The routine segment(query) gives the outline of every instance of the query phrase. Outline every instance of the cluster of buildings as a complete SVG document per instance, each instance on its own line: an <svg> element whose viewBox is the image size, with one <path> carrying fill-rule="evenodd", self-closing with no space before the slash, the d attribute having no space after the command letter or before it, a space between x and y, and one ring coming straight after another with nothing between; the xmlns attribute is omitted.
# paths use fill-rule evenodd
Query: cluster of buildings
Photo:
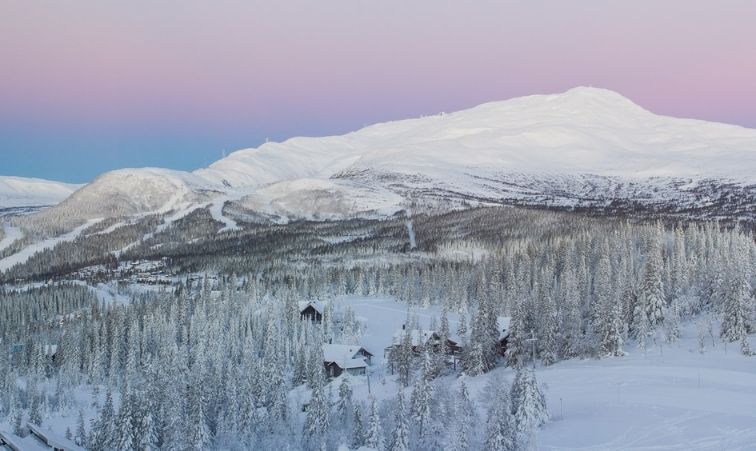
<svg viewBox="0 0 756 451"><path fill-rule="evenodd" d="M357 376L366 374L367 367L371 365L374 355L363 347L356 345L334 344L330 343L323 346L324 364L327 375L331 378L335 378L344 373ZM413 353L419 353L421 349L428 349L436 353L441 351L442 347L441 337L438 332L434 330L416 329L406 330L406 324L393 334L391 345L384 349L384 358L390 356L392 352L397 352L402 343L404 337L408 332ZM318 323L322 322L325 309L325 304L319 301L299 302L300 317L304 320L308 320ZM449 364L455 367L459 358L464 351L463 342L459 337L448 337L446 341L445 351L449 359ZM498 345L499 352L503 356L506 351L509 335L510 317L498 317L497 324L499 330Z"/></svg>

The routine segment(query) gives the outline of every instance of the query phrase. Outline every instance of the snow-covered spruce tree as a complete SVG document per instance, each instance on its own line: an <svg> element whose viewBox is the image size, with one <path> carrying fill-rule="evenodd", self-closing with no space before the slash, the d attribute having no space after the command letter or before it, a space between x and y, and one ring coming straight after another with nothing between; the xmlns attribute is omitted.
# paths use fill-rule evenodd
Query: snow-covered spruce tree
<svg viewBox="0 0 756 451"><path fill-rule="evenodd" d="M410 412L412 421L417 427L418 436L421 442L428 432L428 428L431 418L431 401L433 394L433 387L431 383L432 371L432 365L428 351L426 349L423 354L423 361L421 371L416 380L412 391Z"/></svg>
<svg viewBox="0 0 756 451"><path fill-rule="evenodd" d="M353 392L348 374L344 374L341 378L335 412L335 420L343 426L348 426L354 410L353 405Z"/></svg>
<svg viewBox="0 0 756 451"><path fill-rule="evenodd" d="M361 403L356 403L354 406L354 425L352 433L351 446L353 448L359 448L365 445L366 437L365 425L363 418L363 409Z"/></svg>
<svg viewBox="0 0 756 451"><path fill-rule="evenodd" d="M556 308L550 286L544 286L542 291L541 304L540 332L538 337L541 337L540 344L540 355L542 363L547 366L556 362L558 355L558 346L557 339L558 329Z"/></svg>
<svg viewBox="0 0 756 451"><path fill-rule="evenodd" d="M512 407L508 388L503 384L497 384L499 387L489 409L486 425L486 431L484 447L487 451L513 451L517 449L517 440L516 425L511 411Z"/></svg>
<svg viewBox="0 0 756 451"><path fill-rule="evenodd" d="M77 426L73 441L80 446L85 446L88 441L87 436L86 428L84 420L83 411L79 410L77 421Z"/></svg>
<svg viewBox="0 0 756 451"><path fill-rule="evenodd" d="M646 304L646 313L650 332L655 331L663 322L664 296L662 278L663 267L662 254L662 233L661 225L658 223L654 230L649 236L648 241L643 274L643 284L642 289Z"/></svg>
<svg viewBox="0 0 756 451"><path fill-rule="evenodd" d="M190 412L188 427L189 448L198 451L209 449L212 443L212 438L205 411L205 402L200 390L195 390L194 396L192 396L192 409Z"/></svg>
<svg viewBox="0 0 756 451"><path fill-rule="evenodd" d="M518 370L511 391L512 408L517 429L520 434L527 434L532 430L546 423L549 417L547 403L544 395L537 383L534 370L530 367L526 366Z"/></svg>
<svg viewBox="0 0 756 451"><path fill-rule="evenodd" d="M439 330L439 339L440 343L439 350L434 353L433 372L433 376L435 377L443 373L446 369L446 360L450 350L449 347L448 342L450 335L450 330L446 306L444 305L442 309L441 320Z"/></svg>
<svg viewBox="0 0 756 451"><path fill-rule="evenodd" d="M134 423L138 420L135 402L131 395L128 391L124 391L121 397L121 404L118 412L117 421L117 445L118 449L136 449L136 444L134 440L137 433L134 428Z"/></svg>
<svg viewBox="0 0 756 451"><path fill-rule="evenodd" d="M411 330L407 328L402 332L401 342L398 350L398 354L396 358L396 362L400 384L405 388L409 385L411 376L413 355Z"/></svg>
<svg viewBox="0 0 756 451"><path fill-rule="evenodd" d="M89 443L88 447L92 450L98 451L103 450L108 450L116 448L117 442L117 430L116 426L112 395L110 389L107 390L105 401L99 413L99 418L93 422L89 436Z"/></svg>
<svg viewBox="0 0 756 451"><path fill-rule="evenodd" d="M676 343L679 339L681 335L680 324L680 311L679 298L675 296L671 300L669 305L665 311L666 338L668 343Z"/></svg>
<svg viewBox="0 0 756 451"><path fill-rule="evenodd" d="M622 318L622 305L619 300L615 298L609 301L609 305L605 306L606 315L603 323L601 349L603 354L609 356L620 356L625 355L623 348L624 338L623 340L624 322Z"/></svg>
<svg viewBox="0 0 756 451"><path fill-rule="evenodd" d="M307 409L307 413L304 428L304 434L308 439L309 443L318 449L325 441L329 426L329 406L324 391L324 378L322 369L313 373L314 380L311 381L312 389L312 395Z"/></svg>
<svg viewBox="0 0 756 451"><path fill-rule="evenodd" d="M748 326L749 306L752 302L750 298L750 288L748 283L747 260L740 249L734 250L733 262L730 267L722 289L723 315L720 332L720 337L729 342L740 341L742 353L749 355L751 351L747 340Z"/></svg>
<svg viewBox="0 0 756 451"><path fill-rule="evenodd" d="M633 330L637 343L638 349L644 352L647 348L647 341L651 332L650 329L649 319L647 313L647 300L645 292L642 291L636 300L633 318Z"/></svg>
<svg viewBox="0 0 756 451"><path fill-rule="evenodd" d="M519 300L515 300L512 309L512 314L510 322L510 327L506 351L507 365L514 368L518 368L522 366L526 360L528 351L525 340L527 334L524 317L525 315L523 302Z"/></svg>
<svg viewBox="0 0 756 451"><path fill-rule="evenodd" d="M559 352L560 358L566 359L578 356L580 352L580 341L582 338L582 332L581 328L582 320L580 309L580 303L576 276L572 264L566 263L560 286L560 301L559 306L560 310L559 321Z"/></svg>
<svg viewBox="0 0 756 451"><path fill-rule="evenodd" d="M471 449L471 439L474 434L475 425L477 421L475 404L470 398L467 386L463 379L460 383L459 391L455 399L454 414L455 421L452 436L452 440L451 449L455 451L467 451Z"/></svg>
<svg viewBox="0 0 756 451"><path fill-rule="evenodd" d="M381 419L379 414L376 400L372 397L370 407L370 414L368 420L367 428L365 432L364 446L378 450L384 450L384 442L383 429L381 425Z"/></svg>
<svg viewBox="0 0 756 451"><path fill-rule="evenodd" d="M394 429L392 433L391 441L388 449L391 451L409 451L409 428L406 413L403 390L399 389L397 393L397 399L395 408L394 423Z"/></svg>

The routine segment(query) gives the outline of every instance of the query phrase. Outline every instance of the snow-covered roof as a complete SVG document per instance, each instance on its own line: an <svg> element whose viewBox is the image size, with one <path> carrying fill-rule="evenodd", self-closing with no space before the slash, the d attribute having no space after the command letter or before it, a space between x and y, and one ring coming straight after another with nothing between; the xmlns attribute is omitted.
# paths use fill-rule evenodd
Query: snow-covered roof
<svg viewBox="0 0 756 451"><path fill-rule="evenodd" d="M16 449L26 451L49 451L49 448L45 446L33 438L31 437L22 438L5 431L0 431L0 443L5 443L7 446L0 448L4 450L6 447L9 449Z"/></svg>
<svg viewBox="0 0 756 451"><path fill-rule="evenodd" d="M433 330L413 329L408 332L410 332L410 337L412 346L418 346L426 344L430 339L434 338L438 338L437 332ZM405 332L404 328L394 333L393 338L393 344L397 345L401 344Z"/></svg>
<svg viewBox="0 0 756 451"><path fill-rule="evenodd" d="M347 359L357 358L359 352L362 351L371 355L367 350L357 345L329 344L323 344L324 360L326 362L330 362L343 361Z"/></svg>
<svg viewBox="0 0 756 451"><path fill-rule="evenodd" d="M323 314L325 309L326 303L321 301L299 301L298 303L299 311L301 312L305 310L308 306L312 306L318 313Z"/></svg>
<svg viewBox="0 0 756 451"><path fill-rule="evenodd" d="M324 362L327 364L334 364L343 369L363 368L367 367L367 364L363 357L358 353L361 351L371 355L367 350L357 345L331 344L323 344Z"/></svg>
<svg viewBox="0 0 756 451"><path fill-rule="evenodd" d="M31 423L27 423L27 427L36 435L41 438L51 447L57 449L61 449L73 451L84 451L84 448L80 447L70 440L51 431L43 428Z"/></svg>

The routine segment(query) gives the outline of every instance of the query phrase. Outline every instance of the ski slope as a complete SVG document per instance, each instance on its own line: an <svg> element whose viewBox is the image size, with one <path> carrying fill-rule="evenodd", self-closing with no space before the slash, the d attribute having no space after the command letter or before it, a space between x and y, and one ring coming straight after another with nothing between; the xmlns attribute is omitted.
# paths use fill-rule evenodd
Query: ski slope
<svg viewBox="0 0 756 451"><path fill-rule="evenodd" d="M81 235L81 233L102 220L101 218L90 220L68 233L31 244L18 252L5 258L0 261L0 272L6 271L19 264L23 264L31 257L36 254L45 250L50 249L61 243L73 241Z"/></svg>

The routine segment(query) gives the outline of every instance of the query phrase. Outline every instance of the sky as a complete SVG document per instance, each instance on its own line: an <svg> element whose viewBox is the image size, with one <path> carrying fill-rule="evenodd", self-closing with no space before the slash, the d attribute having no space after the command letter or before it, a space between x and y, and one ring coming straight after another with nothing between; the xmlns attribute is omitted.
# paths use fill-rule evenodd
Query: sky
<svg viewBox="0 0 756 451"><path fill-rule="evenodd" d="M748 0L574 0L479 0L266 0L131 0L76 0L72 1L0 0L0 175L30 176L85 183L104 171L124 167L158 166L189 170L205 166L232 151L295 136L320 136L345 133L372 123L468 108L480 103L531 94L560 92L575 86L596 86L615 90L655 113L734 123L756 129L756 2Z"/></svg>

